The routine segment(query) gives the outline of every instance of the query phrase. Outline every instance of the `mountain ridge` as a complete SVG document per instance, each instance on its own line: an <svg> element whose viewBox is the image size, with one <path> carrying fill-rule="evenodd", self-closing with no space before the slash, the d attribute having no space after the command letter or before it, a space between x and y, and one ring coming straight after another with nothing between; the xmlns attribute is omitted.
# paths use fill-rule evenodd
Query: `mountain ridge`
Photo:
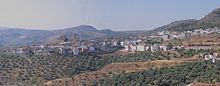
<svg viewBox="0 0 220 86"><path fill-rule="evenodd" d="M188 19L186 20L178 20L170 23L157 28L149 31L148 32L149 35L153 33L155 33L161 31L167 31L171 29L171 28L175 28L176 27L184 24L187 25L192 24L198 22L198 20L196 19Z"/></svg>
<svg viewBox="0 0 220 86"><path fill-rule="evenodd" d="M164 25L155 29L149 31L148 34L148 35L161 31L175 31L179 32L186 31L192 31L198 29L205 29L217 27L220 28L220 8L216 8L218 9L215 9L209 13L204 17L198 20L194 19L182 20L172 22L166 25Z"/></svg>
<svg viewBox="0 0 220 86"><path fill-rule="evenodd" d="M134 35L132 34L127 33L129 32L125 32L113 31L109 29L99 30L96 28L90 25L79 25L79 26L67 28L56 30L32 30L17 28L1 28L0 31L0 44L8 46L9 45L21 45L32 44L45 43L49 40L56 38L57 36L64 35L68 38L69 38L74 34L78 34L81 40L87 40L99 38L109 38L114 37L118 35L121 35L117 37L119 37L125 35Z"/></svg>
<svg viewBox="0 0 220 86"><path fill-rule="evenodd" d="M114 37L125 38L129 36L133 36L138 34L141 33L146 35L150 35L157 32L162 31L180 31L178 32L185 31L192 31L198 29L204 29L216 27L220 28L220 8L217 8L205 16L205 17L198 20L194 19L182 20L171 22L171 23L157 28L152 30L146 31L113 31L109 29L107 29L99 30L94 27L90 25L81 25L74 27L67 28L56 30L32 30L17 28L8 28L0 27L0 44L5 45L19 45L26 44L41 43L45 42L45 41L55 37L55 36L64 35L68 37L66 38L70 38L73 34L77 33L82 40L99 39L103 39L110 38Z"/></svg>

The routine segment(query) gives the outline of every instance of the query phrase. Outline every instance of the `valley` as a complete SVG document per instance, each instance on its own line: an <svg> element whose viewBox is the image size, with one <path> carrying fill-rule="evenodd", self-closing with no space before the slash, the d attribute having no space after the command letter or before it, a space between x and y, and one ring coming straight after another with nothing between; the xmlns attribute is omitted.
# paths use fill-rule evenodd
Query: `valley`
<svg viewBox="0 0 220 86"><path fill-rule="evenodd" d="M97 28L90 25L81 25L73 27L53 30L34 30L19 28L14 28L0 27L0 86L210 86L214 85L218 86L220 82L220 21L220 7L210 12L204 17L200 19L192 19L178 20L151 30L140 30L132 29L135 31L115 31L108 29Z"/></svg>

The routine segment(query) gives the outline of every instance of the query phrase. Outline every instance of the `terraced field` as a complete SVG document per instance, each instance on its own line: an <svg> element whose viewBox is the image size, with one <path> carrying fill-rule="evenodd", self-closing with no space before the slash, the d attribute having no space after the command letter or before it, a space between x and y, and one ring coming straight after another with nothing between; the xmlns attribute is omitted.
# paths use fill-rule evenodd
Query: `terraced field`
<svg viewBox="0 0 220 86"><path fill-rule="evenodd" d="M186 62L188 62L188 61L170 60L159 60L157 61L136 62L120 63L113 63L106 66L102 69L98 71L83 73L80 74L72 77L70 78L63 78L50 81L44 84L47 86L65 86L63 85L70 86L85 86L83 85L89 86L93 84L93 83L105 78L111 77L113 75L123 73L128 73L141 71L146 70L150 68L159 68L173 66Z"/></svg>

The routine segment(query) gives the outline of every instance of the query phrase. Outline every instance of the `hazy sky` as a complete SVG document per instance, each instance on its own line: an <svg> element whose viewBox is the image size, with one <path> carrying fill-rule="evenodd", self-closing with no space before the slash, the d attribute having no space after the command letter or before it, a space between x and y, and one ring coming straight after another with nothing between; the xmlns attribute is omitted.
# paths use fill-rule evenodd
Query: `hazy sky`
<svg viewBox="0 0 220 86"><path fill-rule="evenodd" d="M220 7L220 0L0 0L0 26L5 27L14 27L34 29L59 29L76 26L80 25L85 24L91 25L99 29L125 30L146 30L153 29L176 20L189 19L194 18L199 19L201 18L214 9Z"/></svg>

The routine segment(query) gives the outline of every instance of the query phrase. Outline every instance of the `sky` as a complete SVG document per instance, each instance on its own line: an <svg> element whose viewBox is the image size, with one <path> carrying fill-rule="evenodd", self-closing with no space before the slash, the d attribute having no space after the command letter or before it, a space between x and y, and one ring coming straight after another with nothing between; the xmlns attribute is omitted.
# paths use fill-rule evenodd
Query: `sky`
<svg viewBox="0 0 220 86"><path fill-rule="evenodd" d="M216 8L220 7L220 0L0 0L0 26L3 27L18 28L35 29L52 30L56 29L60 29L82 25L91 25L99 29L109 29L117 31L136 30L148 30L156 28L169 23L177 20L192 19L200 19Z"/></svg>

